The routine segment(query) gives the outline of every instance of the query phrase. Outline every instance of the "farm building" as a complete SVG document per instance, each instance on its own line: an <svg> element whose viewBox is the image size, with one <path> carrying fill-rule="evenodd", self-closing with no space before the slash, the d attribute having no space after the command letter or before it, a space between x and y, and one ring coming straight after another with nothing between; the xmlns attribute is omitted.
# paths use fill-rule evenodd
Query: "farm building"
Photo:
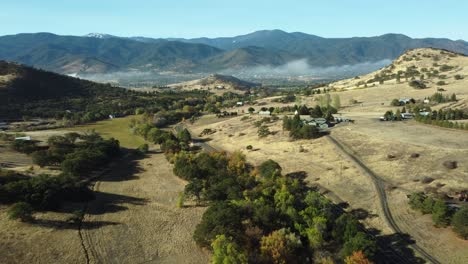
<svg viewBox="0 0 468 264"><path fill-rule="evenodd" d="M415 116L411 113L401 113L401 118L406 119L411 119Z"/></svg>

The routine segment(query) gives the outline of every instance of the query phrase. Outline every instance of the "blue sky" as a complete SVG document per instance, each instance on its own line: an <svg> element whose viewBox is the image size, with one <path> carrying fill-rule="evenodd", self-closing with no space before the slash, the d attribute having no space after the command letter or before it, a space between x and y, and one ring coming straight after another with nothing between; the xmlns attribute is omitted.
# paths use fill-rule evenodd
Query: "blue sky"
<svg viewBox="0 0 468 264"><path fill-rule="evenodd" d="M389 1L367 0L289 0L285 1L265 0L171 0L164 1L145 0L4 0L0 7L0 35L30 32L49 32L65 35L82 35L92 32L106 33L122 36L175 37L214 37L239 35L263 29L281 29L289 32L298 31L325 37L375 36L387 33L402 33L412 37L442 37L468 40L468 1L460 0L393 0Z"/></svg>

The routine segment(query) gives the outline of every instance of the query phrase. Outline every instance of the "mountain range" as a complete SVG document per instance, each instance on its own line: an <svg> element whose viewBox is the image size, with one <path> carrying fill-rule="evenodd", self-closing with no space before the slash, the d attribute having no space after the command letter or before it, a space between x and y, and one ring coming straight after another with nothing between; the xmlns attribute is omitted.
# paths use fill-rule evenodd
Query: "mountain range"
<svg viewBox="0 0 468 264"><path fill-rule="evenodd" d="M279 30L264 30L236 37L186 39L178 38L163 39L140 37L119 37L106 34L94 33L83 36L64 36L47 33L27 33L0 37L0 59L16 62L64 74L103 73L126 71L166 71L189 72L212 72L230 69L242 69L258 66L280 66L296 60L306 60L311 67L321 67L349 65L367 62L374 62L386 59L394 59L408 49L427 47L439 48L461 53L468 54L468 42L461 40L456 41L440 38L430 38L416 39L400 34L389 34L373 37L333 38L325 38L298 32L289 33Z"/></svg>

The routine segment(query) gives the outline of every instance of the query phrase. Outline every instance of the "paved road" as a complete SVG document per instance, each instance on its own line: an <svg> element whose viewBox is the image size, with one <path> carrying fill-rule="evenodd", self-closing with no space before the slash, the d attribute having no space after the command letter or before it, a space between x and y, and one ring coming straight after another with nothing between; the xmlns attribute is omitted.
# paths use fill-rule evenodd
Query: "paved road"
<svg viewBox="0 0 468 264"><path fill-rule="evenodd" d="M384 214L386 220L393 231L398 234L404 234L398 226L392 215L391 211L388 205L387 198L385 190L385 182L379 177L371 170L357 157L353 153L349 148L340 143L340 142L330 135L326 136L340 149L345 153L363 169L371 178L375 186L378 193L379 198ZM441 264L436 258L432 256L423 249L416 244L410 244L411 248L422 256L427 260L435 264Z"/></svg>

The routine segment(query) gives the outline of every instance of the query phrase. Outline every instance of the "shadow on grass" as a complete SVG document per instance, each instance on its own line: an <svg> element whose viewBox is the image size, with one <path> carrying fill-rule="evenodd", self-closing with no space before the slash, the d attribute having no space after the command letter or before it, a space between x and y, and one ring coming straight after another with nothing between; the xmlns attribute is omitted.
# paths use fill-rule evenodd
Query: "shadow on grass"
<svg viewBox="0 0 468 264"><path fill-rule="evenodd" d="M126 204L133 205L137 205L141 206L147 203L147 199L138 198L130 196L101 192L95 191L96 199L89 204L86 214L97 215L108 213L113 213L129 209L124 205Z"/></svg>
<svg viewBox="0 0 468 264"><path fill-rule="evenodd" d="M377 255L376 260L377 263L426 263L426 261L420 257L416 256L411 246L415 241L407 234L392 234L388 235L376 235L376 241L382 251L385 251ZM376 230L371 230L372 232L376 232Z"/></svg>
<svg viewBox="0 0 468 264"><path fill-rule="evenodd" d="M99 178L99 181L106 182L113 182L133 180L140 178L135 175L145 170L139 165L139 161L149 157L149 153L147 154L143 154L139 152L133 150L123 149L122 151L124 156L118 160L112 165L110 166L109 171L105 173L102 177Z"/></svg>
<svg viewBox="0 0 468 264"><path fill-rule="evenodd" d="M78 223L76 223L65 221L56 220L44 219L36 219L28 223L34 225L48 228L61 229L74 229L78 230L79 226ZM86 230L97 229L106 226L115 225L119 225L120 223L108 221L95 221L91 222L82 222L81 225L81 229L88 229Z"/></svg>

